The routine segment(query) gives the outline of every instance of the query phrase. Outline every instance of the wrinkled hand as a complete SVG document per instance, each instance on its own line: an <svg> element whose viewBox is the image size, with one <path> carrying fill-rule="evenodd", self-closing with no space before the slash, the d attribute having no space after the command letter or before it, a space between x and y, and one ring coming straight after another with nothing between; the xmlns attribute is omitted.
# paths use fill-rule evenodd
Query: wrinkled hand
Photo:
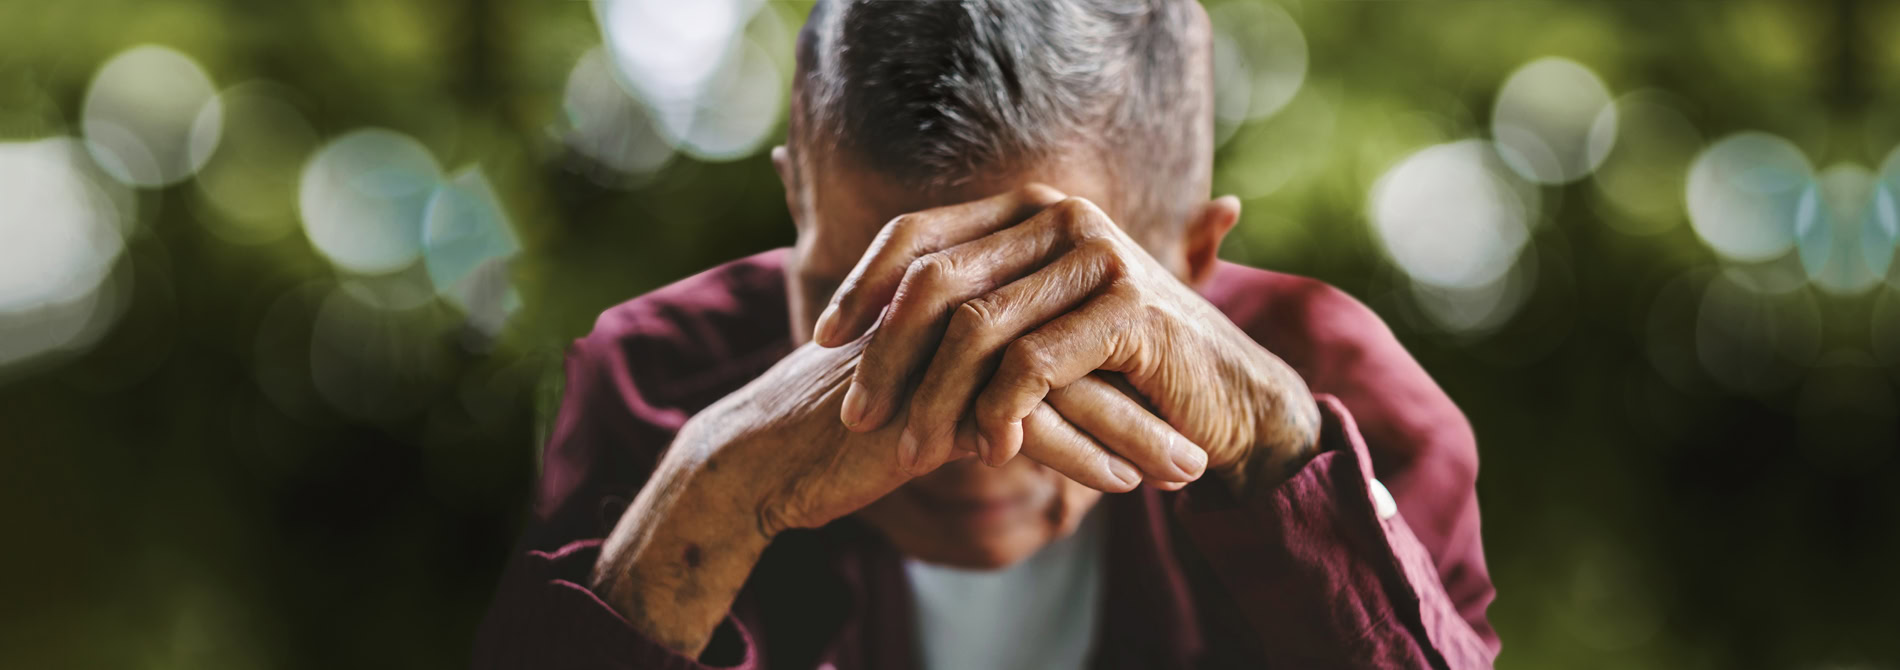
<svg viewBox="0 0 1900 670"><path fill-rule="evenodd" d="M919 456L902 468L895 456L904 422L898 421L876 430L848 431L837 421L852 373L860 364L859 344L830 349L808 344L794 351L760 378L695 417L685 434L694 436L712 473L724 490L752 493L741 507L754 510L760 533L768 538L787 528L815 528L859 510L915 477L932 471L947 461L975 455L977 440L974 422L953 417L943 436L943 449ZM1095 445L1087 435L1064 421L1028 420L1024 440L1033 451L1058 462L1084 462ZM1102 414L1102 399L1132 402L1104 382L1092 381L1061 397L1069 411ZM1140 475L1130 467L1118 473L1111 469L1094 479L1104 490L1125 491L1140 483ZM1057 412L1039 401L1028 411L1030 416L1052 416Z"/></svg>
<svg viewBox="0 0 1900 670"><path fill-rule="evenodd" d="M885 429L849 432L837 421L846 389L860 361L858 345L829 349L807 344L792 352L759 378L689 419L603 544L592 575L592 588L636 629L669 648L695 657L704 647L766 547L779 532L793 528L814 528L855 512L921 474L974 451L974 424L952 425L943 449L913 460L911 469L900 468L894 453L905 415ZM1025 449L1059 458L1095 447L1090 438L1064 422L1030 420L1025 427ZM1131 403L1104 382L1088 382L1070 388L1093 388ZM1113 490L1127 490L1140 480L1131 469ZM1031 416L1053 416L1055 411L1038 402ZM1086 399L1071 399L1072 411L1090 412Z"/></svg>
<svg viewBox="0 0 1900 670"><path fill-rule="evenodd" d="M1038 184L988 199L899 217L885 227L821 315L813 340L823 346L842 346L875 326L839 417L852 431L882 431L903 424L898 461L911 472L932 467L954 449L958 425L968 417L975 419L979 453L990 465L1000 465L1020 452L1087 484L1090 480L1024 440L1026 430L1065 419L1097 440L1097 460L1129 462L1148 477L1169 483L1192 480L1204 465L1243 489L1250 481L1271 486L1312 456L1318 428L1318 409L1300 377L1150 256L1094 204ZM1101 382L1098 371L1118 373L1153 406L1153 415ZM1068 407L1082 397L1089 407Z"/></svg>

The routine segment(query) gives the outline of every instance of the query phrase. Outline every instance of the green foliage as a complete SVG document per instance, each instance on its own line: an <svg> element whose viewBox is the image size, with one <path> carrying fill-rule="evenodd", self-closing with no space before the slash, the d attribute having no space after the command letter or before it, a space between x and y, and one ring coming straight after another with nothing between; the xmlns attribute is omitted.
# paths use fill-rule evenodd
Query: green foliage
<svg viewBox="0 0 1900 670"><path fill-rule="evenodd" d="M0 655L12 667L331 667L460 665L525 513L562 351L606 307L714 264L793 241L782 192L764 152L725 163L678 157L652 177L616 182L563 142L563 87L577 59L602 42L590 3L472 0L294 2L84 0L7 3L0 16L0 142L78 135L88 85L100 65L132 45L159 43L194 59L219 87L269 80L321 141L370 125L417 137L446 169L481 165L523 247L510 272L523 306L493 342L466 332L461 313L440 301L364 321L341 360L393 360L388 377L349 377L389 394L363 411L341 410L317 385L328 370L311 334L346 277L301 234L291 203L266 222L292 232L252 245L215 234L224 218L193 181L139 193L124 256L109 280L127 285L122 314L95 345L0 371L0 520L14 540L0 566L14 577L0 612ZM1863 667L1900 662L1892 603L1900 594L1896 458L1895 350L1870 323L1892 297L1828 295L1804 288L1820 344L1785 384L1755 390L1725 387L1697 362L1697 303L1710 277L1731 268L1695 235L1679 200L1649 235L1632 235L1591 179L1540 189L1523 304L1496 329L1455 333L1435 324L1367 224L1368 194L1394 164L1428 145L1489 136L1494 98L1507 76L1532 59L1556 55L1587 66L1615 93L1656 91L1700 132L1691 147L1749 128L1790 138L1817 167L1847 162L1874 168L1899 143L1900 7L1859 1L1283 3L1308 44L1304 83L1277 113L1236 126L1217 154L1217 189L1245 195L1245 218L1223 251L1234 261L1327 279L1373 306L1468 413L1483 446L1484 535L1499 598L1490 613L1505 642L1503 668ZM809 3L771 2L784 22L759 41L784 47ZM287 154L260 168L293 171L307 157Z"/></svg>

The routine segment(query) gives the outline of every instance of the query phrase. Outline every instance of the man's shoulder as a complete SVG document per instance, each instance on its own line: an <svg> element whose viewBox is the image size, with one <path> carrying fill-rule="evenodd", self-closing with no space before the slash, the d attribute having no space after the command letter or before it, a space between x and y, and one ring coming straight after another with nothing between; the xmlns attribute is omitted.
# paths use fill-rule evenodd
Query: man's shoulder
<svg viewBox="0 0 1900 670"><path fill-rule="evenodd" d="M1222 262L1209 282L1201 290L1205 297L1252 337L1312 380L1331 377L1340 365L1375 362L1379 359L1401 358L1410 363L1410 357L1386 323L1366 305L1343 290L1321 280Z"/></svg>
<svg viewBox="0 0 1900 670"><path fill-rule="evenodd" d="M1366 305L1346 292L1326 282L1308 277L1259 269L1223 261L1219 265L1213 277L1202 289L1202 294L1238 325L1252 333L1256 327L1279 336L1298 334L1307 338L1352 339L1391 334L1383 321Z"/></svg>
<svg viewBox="0 0 1900 670"><path fill-rule="evenodd" d="M591 333L573 343L568 366L607 367L630 383L637 370L639 391L649 399L684 406L707 404L763 371L789 351L791 338L783 272L785 249L777 249L730 261L608 308L599 316Z"/></svg>

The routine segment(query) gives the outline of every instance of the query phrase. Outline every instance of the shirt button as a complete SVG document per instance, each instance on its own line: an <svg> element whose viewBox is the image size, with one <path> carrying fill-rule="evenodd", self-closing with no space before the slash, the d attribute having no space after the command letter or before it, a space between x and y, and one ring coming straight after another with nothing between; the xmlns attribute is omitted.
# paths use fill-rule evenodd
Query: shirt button
<svg viewBox="0 0 1900 670"><path fill-rule="evenodd" d="M1388 520L1397 515L1398 509L1395 500L1383 484L1375 478L1369 480L1369 487L1376 512L1380 520Z"/></svg>

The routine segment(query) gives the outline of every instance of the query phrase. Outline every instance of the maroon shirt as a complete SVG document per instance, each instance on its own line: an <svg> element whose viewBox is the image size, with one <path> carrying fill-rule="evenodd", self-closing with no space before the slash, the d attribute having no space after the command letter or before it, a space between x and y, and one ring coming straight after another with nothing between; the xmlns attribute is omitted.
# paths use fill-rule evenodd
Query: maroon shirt
<svg viewBox="0 0 1900 670"><path fill-rule="evenodd" d="M1096 668L1226 668L1489 667L1500 645L1483 613L1494 594L1483 559L1475 491L1477 456L1473 431L1458 409L1367 307L1322 282L1223 263L1202 292L1244 331L1300 372L1320 402L1323 452L1270 494L1243 503L1210 478L1174 493L1146 489L1105 497L1109 519L1104 610L1090 664ZM899 554L871 528L849 517L821 529L785 532L768 548L701 658L684 658L645 638L585 586L601 542L687 418L755 378L792 350L781 249L726 264L612 308L568 354L566 395L546 450L532 520L477 637L474 665L485 668L914 668L913 604ZM1375 474L1396 499L1400 514L1381 520L1368 487Z"/></svg>

